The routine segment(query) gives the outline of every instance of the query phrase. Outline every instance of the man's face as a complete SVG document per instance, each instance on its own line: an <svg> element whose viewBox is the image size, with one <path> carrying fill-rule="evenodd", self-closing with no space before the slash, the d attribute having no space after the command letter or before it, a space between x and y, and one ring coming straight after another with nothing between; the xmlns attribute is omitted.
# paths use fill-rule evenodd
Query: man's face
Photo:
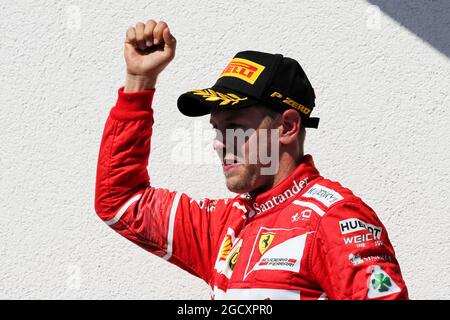
<svg viewBox="0 0 450 320"><path fill-rule="evenodd" d="M237 193L242 193L254 191L262 188L272 182L274 172L270 174L265 173L264 168L267 168L267 156L270 155L270 159L278 161L278 154L273 154L272 145L279 145L276 139L276 131L274 127L275 121L264 112L265 109L258 106L253 106L238 110L214 111L211 113L210 122L216 130L216 136L213 143L214 148L218 154L222 162L227 188L231 191Z"/></svg>

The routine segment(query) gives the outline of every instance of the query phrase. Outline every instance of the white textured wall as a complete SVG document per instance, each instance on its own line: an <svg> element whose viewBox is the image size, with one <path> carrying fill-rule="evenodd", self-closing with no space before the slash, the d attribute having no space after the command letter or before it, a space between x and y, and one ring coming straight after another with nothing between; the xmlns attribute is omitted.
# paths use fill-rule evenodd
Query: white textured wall
<svg viewBox="0 0 450 320"><path fill-rule="evenodd" d="M306 150L313 154L323 174L351 188L375 209L386 226L396 250L411 297L415 299L450 298L449 189L449 132L450 120L449 79L450 70L449 57L383 12L378 17L365 0L339 1L121 1L27 1L0 3L0 105L0 298L170 298L209 298L208 287L200 281L142 250L113 232L98 219L93 209L96 162L103 125L124 78L123 37L129 24L150 18L167 20L178 40L178 56L160 78L155 99L156 121L150 165L153 184L184 191L196 197L220 197L228 194L219 166L212 164L173 165L170 155L176 142L169 139L173 127L189 128L199 123L178 114L175 100L183 91L209 86L236 51L250 49L281 53L300 60L318 95L316 114L322 117L320 130L308 132ZM427 23L428 35L435 33L438 41L448 32L450 3L443 1L419 1L406 12L406 18L419 16ZM419 10L426 5L446 21L447 31L435 25L433 14L422 17Z"/></svg>

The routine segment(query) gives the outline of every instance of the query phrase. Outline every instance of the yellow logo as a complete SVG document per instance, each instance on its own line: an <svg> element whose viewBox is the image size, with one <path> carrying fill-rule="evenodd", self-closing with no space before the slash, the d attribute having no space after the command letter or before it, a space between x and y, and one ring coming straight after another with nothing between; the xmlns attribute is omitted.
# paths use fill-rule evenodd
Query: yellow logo
<svg viewBox="0 0 450 320"><path fill-rule="evenodd" d="M237 249L236 250L231 257L229 261L229 266L231 270L233 270L236 263L238 259L240 252L240 247Z"/></svg>
<svg viewBox="0 0 450 320"><path fill-rule="evenodd" d="M235 77L245 81L253 85L257 79L265 68L264 66L249 60L240 58L233 58L220 75L219 78L226 76Z"/></svg>
<svg viewBox="0 0 450 320"><path fill-rule="evenodd" d="M235 105L241 101L249 99L246 97L242 98L235 94L231 93L225 94L211 89L207 89L205 90L195 90L191 92L196 95L200 95L207 101L217 101L221 100L220 104L218 105L226 105L230 103L232 104L230 105Z"/></svg>
<svg viewBox="0 0 450 320"><path fill-rule="evenodd" d="M272 242L275 236L275 233L267 232L261 235L259 242L259 250L261 254L265 254L264 253L268 248Z"/></svg>
<svg viewBox="0 0 450 320"><path fill-rule="evenodd" d="M282 102L305 114L306 115L310 114L311 111L312 110L288 97L286 97ZM276 98L283 99L283 95L276 91L271 94L271 97Z"/></svg>
<svg viewBox="0 0 450 320"><path fill-rule="evenodd" d="M230 253L232 248L232 240L230 235L227 235L225 239L220 252L220 256L219 260L226 260L226 259Z"/></svg>

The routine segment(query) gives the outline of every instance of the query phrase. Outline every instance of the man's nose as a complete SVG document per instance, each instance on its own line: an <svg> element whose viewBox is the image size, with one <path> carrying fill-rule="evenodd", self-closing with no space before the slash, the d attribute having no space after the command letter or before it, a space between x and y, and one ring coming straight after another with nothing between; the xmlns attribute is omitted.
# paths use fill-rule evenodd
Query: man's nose
<svg viewBox="0 0 450 320"><path fill-rule="evenodd" d="M219 152L225 149L225 145L221 139L215 138L213 141L213 147L215 151Z"/></svg>

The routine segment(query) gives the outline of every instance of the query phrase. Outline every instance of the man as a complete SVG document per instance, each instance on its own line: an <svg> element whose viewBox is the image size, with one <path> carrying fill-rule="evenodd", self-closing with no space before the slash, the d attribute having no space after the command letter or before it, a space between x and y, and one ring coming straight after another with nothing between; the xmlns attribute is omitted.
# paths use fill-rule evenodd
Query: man
<svg viewBox="0 0 450 320"><path fill-rule="evenodd" d="M165 22L150 21L128 28L125 45L127 76L125 86L119 89L118 99L107 120L101 144L98 165L95 206L98 215L108 225L123 236L149 251L203 279L211 286L213 299L408 299L407 289L386 230L372 209L350 191L339 184L321 177L310 155L303 155L304 127L317 128L319 119L310 117L314 104L314 90L298 62L281 55L250 51L239 52L225 68L212 88L191 91L180 96L178 106L182 113L189 116L211 115L209 120L218 133L213 145L222 161L227 188L240 194L233 199L196 201L185 194L152 187L150 183L147 168L153 120L152 102L158 75L175 56L176 41ZM247 135L229 135L230 129ZM269 162L263 155L270 153Z"/></svg>

